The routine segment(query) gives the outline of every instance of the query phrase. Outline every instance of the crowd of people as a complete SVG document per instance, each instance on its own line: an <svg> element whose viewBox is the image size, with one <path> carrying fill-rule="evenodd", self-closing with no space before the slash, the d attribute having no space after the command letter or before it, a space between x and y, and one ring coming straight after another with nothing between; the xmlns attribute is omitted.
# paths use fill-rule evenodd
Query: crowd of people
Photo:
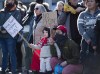
<svg viewBox="0 0 100 74"><path fill-rule="evenodd" d="M5 74L9 71L10 71L14 74L18 74L20 72L24 72L22 71L23 63L23 58L25 65L24 63L25 68L24 71L28 74L29 74L29 70L31 70L33 74L53 74L51 73L58 74L100 74L100 24L100 0L84 0L80 3L76 0L72 0L58 1L54 10L53 10L49 9L49 4L45 2L42 1L44 0L36 0L35 2L31 2L28 7L21 2L22 1L12 0L5 0L4 4L4 8L0 10L0 45L2 52L2 63L1 67L2 69L2 73L0 74ZM19 33L27 40L29 44L26 43L20 36L21 35L16 35L14 38L7 32L3 26L6 21L8 20L11 15L23 26L23 28ZM45 12L52 12L55 11L57 14L57 25L51 28L46 25L43 24L42 14ZM24 56L22 50L24 50L25 51ZM24 48L21 47L23 46Z"/></svg>

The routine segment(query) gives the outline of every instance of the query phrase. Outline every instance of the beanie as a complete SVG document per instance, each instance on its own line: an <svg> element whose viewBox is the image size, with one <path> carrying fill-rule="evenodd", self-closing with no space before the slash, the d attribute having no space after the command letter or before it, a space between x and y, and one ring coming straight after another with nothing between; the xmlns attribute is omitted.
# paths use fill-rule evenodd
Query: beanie
<svg viewBox="0 0 100 74"><path fill-rule="evenodd" d="M67 30L65 26L61 25L60 25L56 28L58 29L65 33L67 33Z"/></svg>

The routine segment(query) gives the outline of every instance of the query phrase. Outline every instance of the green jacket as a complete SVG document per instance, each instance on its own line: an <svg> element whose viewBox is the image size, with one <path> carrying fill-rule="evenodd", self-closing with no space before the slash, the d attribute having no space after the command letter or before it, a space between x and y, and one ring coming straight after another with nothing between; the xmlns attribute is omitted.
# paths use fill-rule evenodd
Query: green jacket
<svg viewBox="0 0 100 74"><path fill-rule="evenodd" d="M63 48L60 49L61 53L61 59L62 59L66 61L67 61L68 64L78 64L79 62L80 54L79 47L73 40L69 39L68 39L65 44ZM56 58L57 54L56 50L54 46L54 45L51 45L51 53L53 58L55 56Z"/></svg>

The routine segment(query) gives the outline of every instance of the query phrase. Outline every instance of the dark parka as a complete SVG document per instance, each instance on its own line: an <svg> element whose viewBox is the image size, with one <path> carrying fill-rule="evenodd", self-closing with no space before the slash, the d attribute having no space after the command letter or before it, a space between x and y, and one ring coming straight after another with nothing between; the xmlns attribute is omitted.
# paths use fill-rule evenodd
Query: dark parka
<svg viewBox="0 0 100 74"><path fill-rule="evenodd" d="M95 29L96 33L95 31L96 35L97 45L98 52L100 53L100 12L97 17L97 19Z"/></svg>
<svg viewBox="0 0 100 74"><path fill-rule="evenodd" d="M65 43L64 47L60 48L59 46L61 53L61 59L62 59L68 62L68 64L78 64L79 62L80 54L79 47L73 40L69 39L65 41L67 42ZM53 57L56 56L57 52L56 54L56 50L54 46L55 45L51 45L51 53Z"/></svg>

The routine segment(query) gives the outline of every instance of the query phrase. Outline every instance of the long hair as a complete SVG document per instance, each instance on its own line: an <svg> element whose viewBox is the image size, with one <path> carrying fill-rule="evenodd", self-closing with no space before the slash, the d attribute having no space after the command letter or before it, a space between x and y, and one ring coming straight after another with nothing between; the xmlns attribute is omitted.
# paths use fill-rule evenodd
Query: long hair
<svg viewBox="0 0 100 74"><path fill-rule="evenodd" d="M29 5L28 12L27 10L28 13L31 12L33 13L34 11L34 7L35 9L36 2L31 2Z"/></svg>
<svg viewBox="0 0 100 74"><path fill-rule="evenodd" d="M35 8L39 8L39 9L42 15L43 12L47 12L46 11L45 7L41 4L36 4Z"/></svg>
<svg viewBox="0 0 100 74"><path fill-rule="evenodd" d="M46 27L44 27L43 32L46 31L48 32L48 39L50 36L50 28Z"/></svg>

